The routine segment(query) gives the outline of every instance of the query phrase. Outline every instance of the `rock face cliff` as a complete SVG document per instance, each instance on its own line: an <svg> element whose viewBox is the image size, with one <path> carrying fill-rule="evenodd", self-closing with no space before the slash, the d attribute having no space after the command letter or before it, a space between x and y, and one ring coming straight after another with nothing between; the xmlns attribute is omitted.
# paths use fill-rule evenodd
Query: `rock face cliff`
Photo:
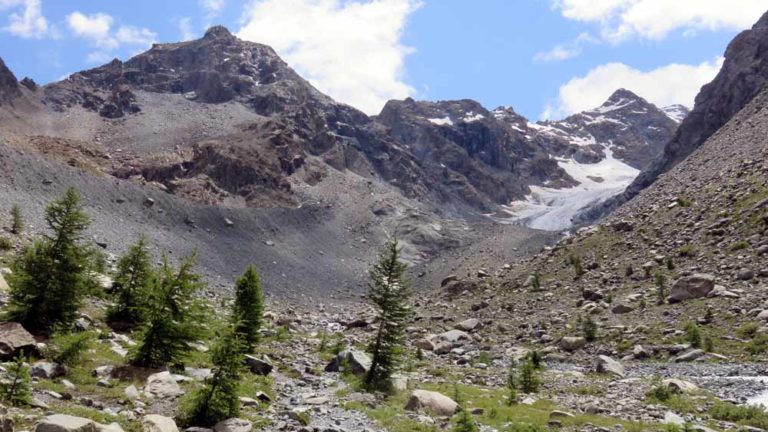
<svg viewBox="0 0 768 432"><path fill-rule="evenodd" d="M22 94L19 88L19 84L15 76L7 67L2 59L0 59L0 105L7 104Z"/></svg>
<svg viewBox="0 0 768 432"><path fill-rule="evenodd" d="M663 151L657 159L635 179L625 192L580 215L577 220L582 223L593 221L605 215L623 203L629 200L651 184L659 177L684 159L700 146L747 104L763 89L768 81L768 14L766 12L752 28L739 34L727 47L723 67L713 81L703 87L695 100L694 108L682 122L673 137L666 144Z"/></svg>

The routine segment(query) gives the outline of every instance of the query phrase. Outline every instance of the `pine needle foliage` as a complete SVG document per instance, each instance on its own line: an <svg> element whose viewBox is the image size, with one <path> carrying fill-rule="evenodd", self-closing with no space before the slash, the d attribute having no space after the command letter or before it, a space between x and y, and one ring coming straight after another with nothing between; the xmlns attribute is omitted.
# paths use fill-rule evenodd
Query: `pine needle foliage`
<svg viewBox="0 0 768 432"><path fill-rule="evenodd" d="M114 285L114 294L117 302L107 310L108 321L123 323L129 327L133 327L142 321L142 316L149 292L154 282L155 272L152 263L152 257L148 245L146 237L141 236L136 244L130 247L118 261Z"/></svg>
<svg viewBox="0 0 768 432"><path fill-rule="evenodd" d="M375 338L371 344L369 350L372 355L372 363L369 371L365 377L364 384L370 390L390 390L392 374L399 368L404 349L406 335L405 330L411 314L411 310L409 302L410 288L404 277L404 273L407 267L400 259L401 249L396 239L391 239L387 244L377 263L369 272L370 280L368 300L376 309L378 316L378 327Z"/></svg>
<svg viewBox="0 0 768 432"><path fill-rule="evenodd" d="M211 359L214 366L214 372L206 381L206 385L192 394L185 410L184 418L181 419L184 424L191 425L209 427L223 420L238 417L240 411L239 388L243 366L245 345L241 338L241 334L231 328L220 338L218 344L212 349Z"/></svg>
<svg viewBox="0 0 768 432"><path fill-rule="evenodd" d="M25 364L25 360L20 353L13 362L7 366L7 379L0 384L0 400L9 403L14 406L20 406L29 405L32 401L31 378L29 367Z"/></svg>
<svg viewBox="0 0 768 432"><path fill-rule="evenodd" d="M235 292L235 301L233 311L233 318L237 324L236 329L237 333L241 336L247 350L251 351L259 340L259 332L263 325L264 299L262 286L259 275L255 267L250 266L240 278L236 281Z"/></svg>
<svg viewBox="0 0 768 432"><path fill-rule="evenodd" d="M11 287L8 317L23 324L31 332L49 333L57 326L67 328L73 323L92 282L90 274L92 269L92 250L82 244L82 237L91 221L82 208L78 192L71 187L61 198L47 207L45 214L45 219L51 233L47 234L27 248L12 265L13 273L10 277L9 283Z"/></svg>
<svg viewBox="0 0 768 432"><path fill-rule="evenodd" d="M17 236L22 234L25 226L22 211L20 207L16 204L14 204L11 209L11 232Z"/></svg>
<svg viewBox="0 0 768 432"><path fill-rule="evenodd" d="M181 365L187 355L193 348L192 344L199 340L204 334L203 322L205 309L202 302L197 297L198 291L204 286L199 275L193 272L196 258L194 255L185 259L176 271L165 256L163 260L163 265L148 294L144 313L145 321L141 328L140 342L132 358L132 363L137 366L153 368Z"/></svg>

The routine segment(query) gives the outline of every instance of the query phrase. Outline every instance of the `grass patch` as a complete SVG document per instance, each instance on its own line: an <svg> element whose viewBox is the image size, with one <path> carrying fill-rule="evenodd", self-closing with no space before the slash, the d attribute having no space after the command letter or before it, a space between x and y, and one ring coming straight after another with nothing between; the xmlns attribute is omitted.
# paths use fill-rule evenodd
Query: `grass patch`
<svg viewBox="0 0 768 432"><path fill-rule="evenodd" d="M718 401L709 409L709 414L714 418L718 420L722 420L763 429L768 429L768 414L762 407L736 405L728 402Z"/></svg>

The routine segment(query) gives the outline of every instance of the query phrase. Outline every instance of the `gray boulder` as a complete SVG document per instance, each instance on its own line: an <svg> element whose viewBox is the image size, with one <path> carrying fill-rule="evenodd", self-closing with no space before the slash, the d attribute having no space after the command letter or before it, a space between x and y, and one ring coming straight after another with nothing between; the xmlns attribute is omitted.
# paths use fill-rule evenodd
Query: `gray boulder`
<svg viewBox="0 0 768 432"><path fill-rule="evenodd" d="M715 287L715 280L714 276L707 274L694 274L694 275L682 277L676 280L673 285L668 299L670 303L675 303L693 299L702 298L706 297Z"/></svg>
<svg viewBox="0 0 768 432"><path fill-rule="evenodd" d="M184 393L171 373L167 371L150 375L147 379L144 389L144 393L153 397L160 398L160 399L173 398L180 396Z"/></svg>
<svg viewBox="0 0 768 432"><path fill-rule="evenodd" d="M249 355L245 355L245 362L248 367L252 373L263 376L266 376L270 374L274 368L272 364L268 360L264 359L259 359L253 356Z"/></svg>
<svg viewBox="0 0 768 432"><path fill-rule="evenodd" d="M411 395L405 407L406 410L417 412L422 412L442 416L453 416L459 409L459 405L452 399L440 393L426 390L414 390Z"/></svg>
<svg viewBox="0 0 768 432"><path fill-rule="evenodd" d="M586 339L582 337L563 337L559 343L560 348L568 352L572 352L580 349L584 347L587 343Z"/></svg>
<svg viewBox="0 0 768 432"><path fill-rule="evenodd" d="M325 371L328 372L339 372L344 371L346 367L353 373L357 375L362 375L368 372L371 366L372 360L367 354L356 350L349 349L341 352L326 366Z"/></svg>
<svg viewBox="0 0 768 432"><path fill-rule="evenodd" d="M600 373L611 374L622 378L626 375L623 367L621 363L607 356L599 355L595 363L595 368L596 372Z"/></svg>
<svg viewBox="0 0 768 432"><path fill-rule="evenodd" d="M29 332L25 330L21 324L14 322L5 322L0 324L0 360L8 360L13 358L20 352L35 351L36 342L34 338Z"/></svg>
<svg viewBox="0 0 768 432"><path fill-rule="evenodd" d="M62 365L55 363L43 361L39 361L32 364L30 368L30 373L32 377L40 378L45 379L54 379L66 375L67 371L65 367Z"/></svg>
<svg viewBox="0 0 768 432"><path fill-rule="evenodd" d="M214 432L251 432L252 428L251 422L247 420L236 418L232 418L220 422L216 424L213 428Z"/></svg>
<svg viewBox="0 0 768 432"><path fill-rule="evenodd" d="M180 432L174 420L171 418L159 415L147 415L141 419L142 432Z"/></svg>

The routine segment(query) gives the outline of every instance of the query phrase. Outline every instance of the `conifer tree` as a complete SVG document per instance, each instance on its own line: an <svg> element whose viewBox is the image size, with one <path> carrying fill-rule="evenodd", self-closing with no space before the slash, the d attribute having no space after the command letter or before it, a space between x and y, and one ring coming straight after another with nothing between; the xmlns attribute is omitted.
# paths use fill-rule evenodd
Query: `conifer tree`
<svg viewBox="0 0 768 432"><path fill-rule="evenodd" d="M365 378L365 385L370 389L389 389L391 375L398 369L405 341L405 329L411 313L409 302L409 288L404 276L406 265L399 260L401 249L396 239L388 241L378 262L369 273L371 281L368 299L378 313L378 329L375 338L370 347L372 362L370 369Z"/></svg>
<svg viewBox="0 0 768 432"><path fill-rule="evenodd" d="M518 384L516 367L516 363L514 359L511 359L507 377L506 384L508 392L507 404L511 406L517 403L518 397Z"/></svg>
<svg viewBox="0 0 768 432"><path fill-rule="evenodd" d="M11 232L16 235L21 235L24 229L24 223L21 208L16 204L14 204L11 209L11 217L12 219Z"/></svg>
<svg viewBox="0 0 768 432"><path fill-rule="evenodd" d="M117 263L117 273L115 279L116 304L109 308L107 314L109 321L122 323L132 326L141 322L144 304L147 300L148 292L152 285L154 276L154 271L151 261L151 255L148 249L146 237L141 236L136 244L130 247Z"/></svg>
<svg viewBox="0 0 768 432"><path fill-rule="evenodd" d="M140 341L132 359L134 365L153 368L164 366L174 366L182 364L185 357L193 349L191 344L195 342L203 335L204 307L196 295L203 285L200 281L200 276L194 273L195 255L183 261L176 272L165 257L160 274L155 278L147 297L144 315L145 321L142 327Z"/></svg>
<svg viewBox="0 0 768 432"><path fill-rule="evenodd" d="M452 430L452 432L478 432L479 429L470 412L463 405L464 402L457 385L454 385L454 399L460 407L460 411L456 416Z"/></svg>
<svg viewBox="0 0 768 432"><path fill-rule="evenodd" d="M61 198L47 207L45 214L45 220L51 232L25 250L12 266L14 271L9 280L10 290L9 319L21 322L29 331L50 333L54 326L69 327L77 317L77 313L88 290L90 282L91 250L81 244L82 237L90 222L80 203L80 197L76 189L70 188Z"/></svg>
<svg viewBox="0 0 768 432"><path fill-rule="evenodd" d="M240 403L238 390L243 363L244 344L239 333L233 327L222 337L212 351L211 358L214 368L214 372L206 381L206 386L196 391L191 397L182 422L189 425L202 426L212 426L223 420L239 416Z"/></svg>
<svg viewBox="0 0 768 432"><path fill-rule="evenodd" d="M534 364L529 360L523 363L520 373L520 379L519 377L521 391L528 394L533 393L537 393L539 389L540 384L540 380L536 371Z"/></svg>
<svg viewBox="0 0 768 432"><path fill-rule="evenodd" d="M7 367L7 380L0 385L0 400L7 402L14 406L28 405L32 402L31 379L29 367L25 363L24 359L20 353L11 365Z"/></svg>
<svg viewBox="0 0 768 432"><path fill-rule="evenodd" d="M259 339L259 330L262 328L264 307L264 298L260 279L257 270L251 265L240 278L236 281L235 292L236 296L233 311L233 318L237 324L236 330L241 336L247 350L251 351Z"/></svg>

